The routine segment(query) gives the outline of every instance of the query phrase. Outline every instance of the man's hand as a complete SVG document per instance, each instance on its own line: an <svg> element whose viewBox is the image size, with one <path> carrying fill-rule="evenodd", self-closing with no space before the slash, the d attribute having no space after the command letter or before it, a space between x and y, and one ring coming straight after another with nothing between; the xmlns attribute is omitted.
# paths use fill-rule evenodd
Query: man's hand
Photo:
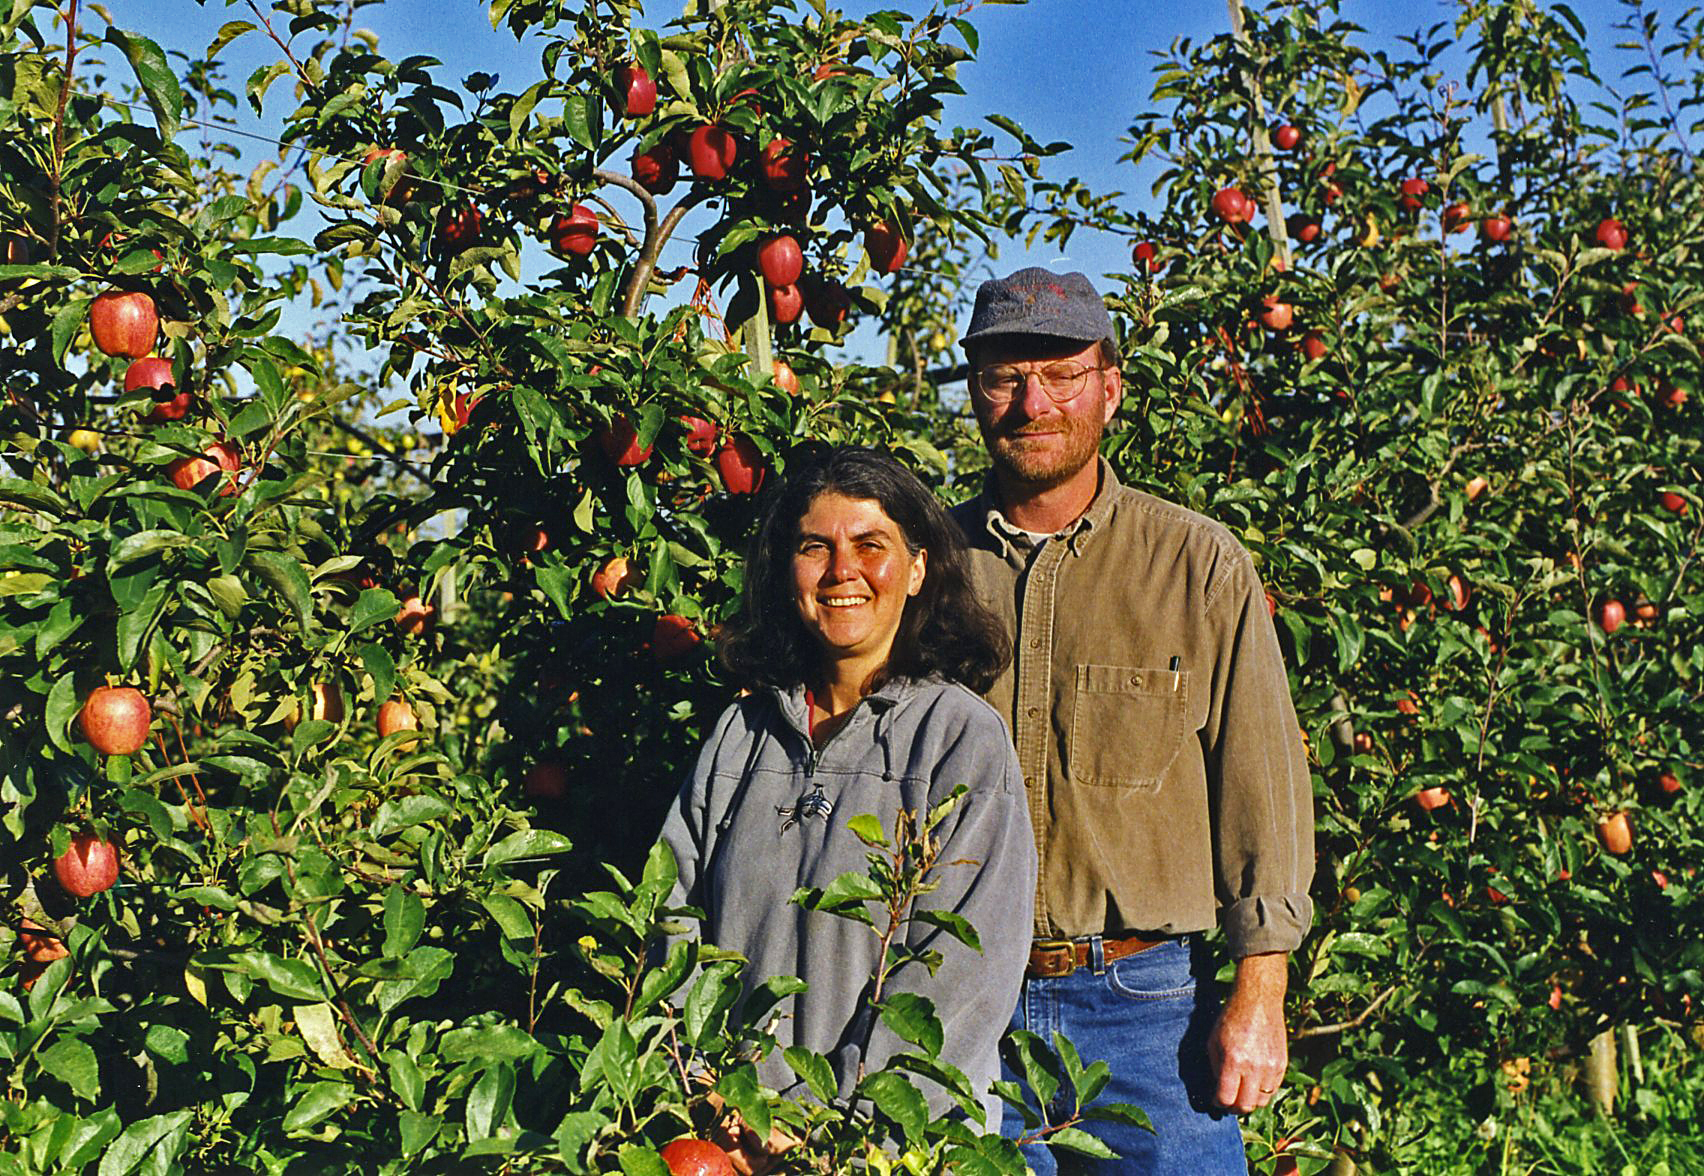
<svg viewBox="0 0 1704 1176"><path fill-rule="evenodd" d="M1266 953L1240 958L1233 990L1208 1041L1209 1058L1217 1079L1217 1101L1223 1106L1243 1115L1269 1103L1286 1074L1288 1055L1284 1008L1288 961L1286 953Z"/></svg>
<svg viewBox="0 0 1704 1176"><path fill-rule="evenodd" d="M713 1142L724 1151L738 1176L764 1176L777 1165L783 1153L798 1145L799 1140L774 1124L767 1140L761 1138L713 1091L706 1099L716 1115L711 1134Z"/></svg>

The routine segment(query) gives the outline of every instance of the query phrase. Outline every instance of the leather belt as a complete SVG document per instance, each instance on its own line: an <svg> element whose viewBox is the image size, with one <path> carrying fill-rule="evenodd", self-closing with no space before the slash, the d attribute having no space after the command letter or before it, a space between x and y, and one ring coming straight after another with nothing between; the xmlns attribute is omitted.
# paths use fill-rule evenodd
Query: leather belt
<svg viewBox="0 0 1704 1176"><path fill-rule="evenodd" d="M1090 941L1056 940L1038 940L1033 943L1026 975L1032 978L1053 978L1068 975L1077 969L1091 966L1091 945ZM1117 938L1102 937L1102 950L1103 962L1108 964L1144 951L1167 940L1163 938L1149 938L1134 935Z"/></svg>

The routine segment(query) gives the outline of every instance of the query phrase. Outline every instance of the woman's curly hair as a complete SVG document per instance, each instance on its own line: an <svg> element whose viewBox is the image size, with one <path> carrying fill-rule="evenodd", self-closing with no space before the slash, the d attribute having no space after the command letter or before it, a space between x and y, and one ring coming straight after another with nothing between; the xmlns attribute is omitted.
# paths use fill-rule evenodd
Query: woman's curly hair
<svg viewBox="0 0 1704 1176"><path fill-rule="evenodd" d="M927 550L926 576L918 594L907 599L887 664L868 690L893 677L921 678L936 675L979 692L987 690L1011 660L1011 638L998 618L978 600L971 588L965 542L956 525L929 489L893 456L873 448L840 445L798 458L764 513L747 555L741 612L725 626L718 640L719 658L732 675L748 686L788 687L810 680L821 664L822 650L799 618L793 598L792 564L800 521L818 496L828 493L877 502L898 527L911 554Z"/></svg>

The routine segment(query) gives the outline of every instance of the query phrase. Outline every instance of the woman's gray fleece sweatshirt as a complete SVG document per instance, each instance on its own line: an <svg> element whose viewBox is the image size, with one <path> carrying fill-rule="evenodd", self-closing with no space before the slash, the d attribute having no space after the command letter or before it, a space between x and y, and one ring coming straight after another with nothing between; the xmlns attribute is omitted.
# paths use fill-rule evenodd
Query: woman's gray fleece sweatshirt
<svg viewBox="0 0 1704 1176"><path fill-rule="evenodd" d="M860 1047L869 1023L856 1014L877 962L878 936L866 925L791 903L799 887L825 887L843 872L867 872L867 849L845 825L858 814L876 814L890 839L901 808L922 814L964 784L968 793L935 831L942 843L934 891L918 899L919 908L951 911L969 920L981 937L981 954L925 923L909 924L909 942L937 950L944 958L934 975L915 962L895 972L886 991L918 993L932 1001L943 1026L942 1058L964 1071L983 1100L989 1131L999 1126L1000 1101L987 1090L999 1073L997 1045L1016 1003L1031 940L1036 857L1025 791L1006 727L995 711L969 690L944 681L897 679L861 700L843 727L818 750L811 745L803 687L748 695L724 711L666 820L661 837L676 856L680 875L670 902L703 909L702 940L746 955L745 991L774 975L796 975L809 988L782 1002L776 1034L781 1047L798 1044L828 1057L844 1096L850 1093L862 1055L868 1073L880 1069L890 1055L912 1048L878 1021L865 1056ZM764 1084L796 1095L797 1080L776 1049L759 1068ZM916 1078L937 1115L951 1107L941 1091Z"/></svg>

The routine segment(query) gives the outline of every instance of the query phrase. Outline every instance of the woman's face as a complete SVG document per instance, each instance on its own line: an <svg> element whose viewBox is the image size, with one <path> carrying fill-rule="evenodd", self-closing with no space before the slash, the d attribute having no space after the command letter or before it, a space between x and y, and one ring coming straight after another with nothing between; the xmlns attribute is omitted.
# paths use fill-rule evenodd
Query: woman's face
<svg viewBox="0 0 1704 1176"><path fill-rule="evenodd" d="M926 551L910 554L900 528L877 501L827 492L816 496L800 520L792 561L795 604L801 620L831 660L855 659L868 662L871 671L886 663L908 598L919 591L925 579Z"/></svg>

